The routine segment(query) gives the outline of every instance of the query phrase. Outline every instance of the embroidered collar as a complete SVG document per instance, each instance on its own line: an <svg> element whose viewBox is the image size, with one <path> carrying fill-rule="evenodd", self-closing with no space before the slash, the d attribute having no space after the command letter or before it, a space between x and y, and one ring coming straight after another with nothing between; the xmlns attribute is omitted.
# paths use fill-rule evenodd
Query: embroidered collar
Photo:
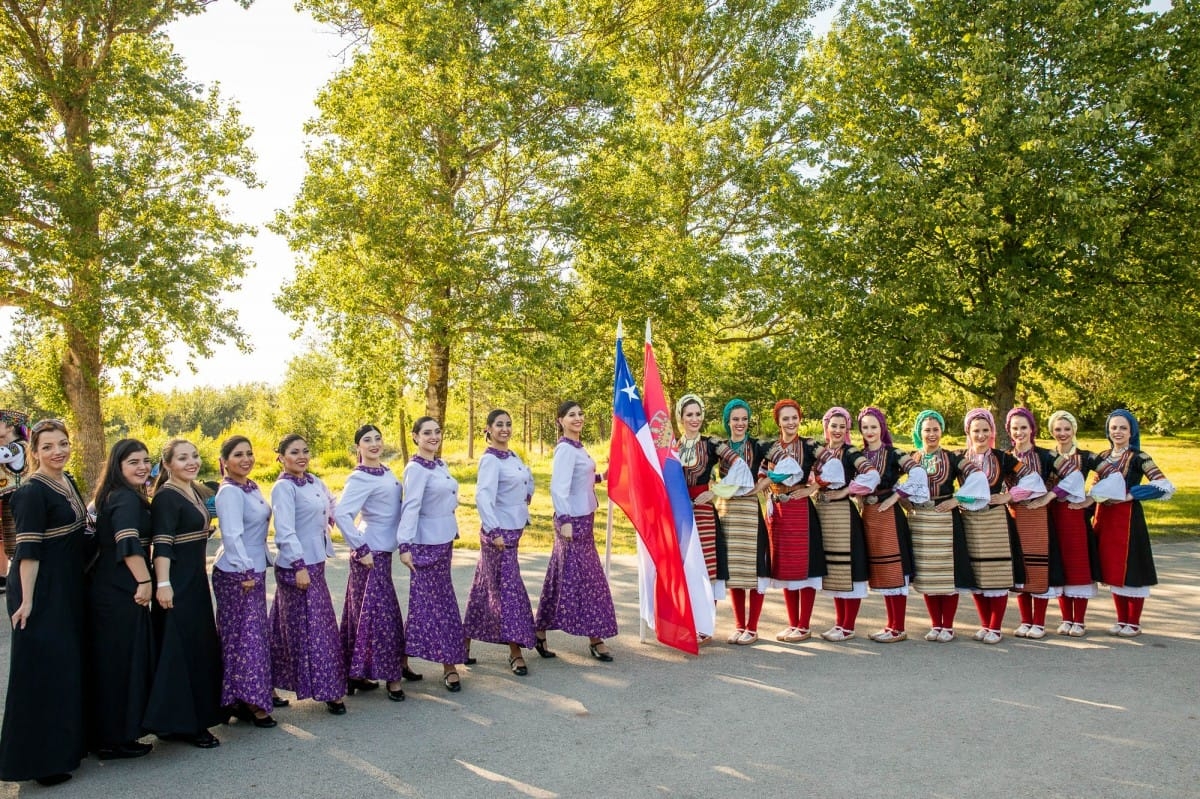
<svg viewBox="0 0 1200 799"><path fill-rule="evenodd" d="M374 476L382 476L386 474L390 471L388 467L382 464L375 467L368 466L361 464L355 467L356 471L361 471Z"/></svg>
<svg viewBox="0 0 1200 799"><path fill-rule="evenodd" d="M563 436L558 441L558 443L566 443L573 447L577 449L583 449L583 445L581 441L580 441Z"/></svg>
<svg viewBox="0 0 1200 799"><path fill-rule="evenodd" d="M515 454L510 450L503 450L490 446L486 449L485 454L490 454L502 460L513 456Z"/></svg>
<svg viewBox="0 0 1200 799"><path fill-rule="evenodd" d="M280 475L280 479L290 482L300 487L313 483L315 479L312 474L306 472L301 476L297 476L284 470Z"/></svg>
<svg viewBox="0 0 1200 799"><path fill-rule="evenodd" d="M445 464L441 459L427 459L419 455L413 455L410 460L427 469L432 470L438 466Z"/></svg>
<svg viewBox="0 0 1200 799"><path fill-rule="evenodd" d="M259 487L253 480L247 479L245 483L237 483L228 477L222 479L222 484L236 487L248 494L254 493Z"/></svg>

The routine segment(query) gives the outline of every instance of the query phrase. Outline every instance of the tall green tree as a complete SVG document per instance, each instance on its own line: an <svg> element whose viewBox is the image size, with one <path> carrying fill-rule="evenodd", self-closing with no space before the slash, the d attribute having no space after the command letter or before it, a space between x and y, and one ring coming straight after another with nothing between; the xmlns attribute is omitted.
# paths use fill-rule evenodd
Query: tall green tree
<svg viewBox="0 0 1200 799"><path fill-rule="evenodd" d="M502 338L553 325L561 316L565 251L557 244L562 187L580 132L603 91L602 79L579 53L571 15L557 0L321 1L309 5L317 15L359 35L359 47L350 64L319 96L319 116L309 127L317 141L307 154L308 173L293 207L276 221L302 259L296 275L277 300L282 309L321 326L342 358L356 359L367 340L387 368L408 375L421 366L427 414L443 421L454 352L466 336Z"/></svg>
<svg viewBox="0 0 1200 799"><path fill-rule="evenodd" d="M1142 2L1101 0L943 3L924 0L864 0L846 3L837 22L810 56L811 81L804 94L813 123L815 192L792 202L795 230L788 243L806 270L797 293L820 296L828 318L819 343L873 373L940 377L1005 413L1034 366L1047 375L1074 353L1104 351L1119 359L1138 346L1139 329L1170 313L1194 315L1196 233L1200 178L1196 53L1197 8L1185 0L1164 14L1145 11Z"/></svg>
<svg viewBox="0 0 1200 799"><path fill-rule="evenodd" d="M818 0L748 0L736 3L638 1L597 5L607 24L598 45L622 85L624 103L603 137L591 143L574 196L579 244L575 266L582 278L584 315L601 322L604 345L610 349L616 316L624 316L636 341L645 317L653 318L655 341L668 393L678 396L717 364L715 347L793 333L796 321L781 300L790 264L776 258L771 235L777 220L768 198L792 180L790 170L804 157L807 144L804 107L799 102L804 47L810 36L809 16L826 4Z"/></svg>
<svg viewBox="0 0 1200 799"><path fill-rule="evenodd" d="M198 354L208 354L214 342L242 337L231 314L222 313L217 292L234 288L248 261L239 239L249 229L229 222L219 204L230 182L254 184L246 131L217 95L188 80L162 31L174 18L203 11L205 0L135 0L111 2L9 0L0 5L0 258L0 305L14 306L61 336L59 377L73 421L87 481L92 481L103 460L102 384L113 371L123 371L134 385L170 368L164 354L171 342L182 342Z"/></svg>

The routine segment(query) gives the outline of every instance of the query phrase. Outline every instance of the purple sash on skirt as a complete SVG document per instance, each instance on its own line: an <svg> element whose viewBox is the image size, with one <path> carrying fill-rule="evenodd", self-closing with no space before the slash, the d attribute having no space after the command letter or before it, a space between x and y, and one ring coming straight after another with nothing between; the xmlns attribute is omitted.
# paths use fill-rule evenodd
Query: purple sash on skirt
<svg viewBox="0 0 1200 799"><path fill-rule="evenodd" d="M226 572L213 568L212 581L216 603L217 627L222 646L223 664L223 681L220 704L227 707L241 702L269 713L272 709L271 668L265 588L265 572L253 572L254 586L247 592L242 587L243 574Z"/></svg>
<svg viewBox="0 0 1200 799"><path fill-rule="evenodd" d="M352 557L341 625L342 648L346 658L348 679L358 679L400 681L405 642L402 616L392 578L392 552L372 551L373 568L368 569Z"/></svg>
<svg viewBox="0 0 1200 799"><path fill-rule="evenodd" d="M570 634L600 638L614 637L618 632L611 592L596 550L593 536L594 514L578 517L568 517L564 520L572 524L572 539L566 540L557 535L560 525L559 520L555 521L556 534L538 607L535 624L537 630L561 630Z"/></svg>
<svg viewBox="0 0 1200 799"><path fill-rule="evenodd" d="M337 622L325 576L325 563L306 565L311 584L305 591L296 587L295 568L275 567L276 591L270 614L270 636L273 684L275 688L294 691L299 699L313 698L319 701L337 701L345 695L347 685L345 659L340 640Z"/></svg>
<svg viewBox="0 0 1200 799"><path fill-rule="evenodd" d="M520 572L517 547L522 530L498 530L505 540L505 548L499 551L491 541L493 537L482 530L480 555L469 597L464 622L466 638L491 643L515 643L526 648L532 648L536 642L532 610L528 594Z"/></svg>
<svg viewBox="0 0 1200 799"><path fill-rule="evenodd" d="M467 657L463 625L451 577L452 541L445 544L426 545L412 544L411 551L414 568L410 579L409 612L406 643L406 654L433 662L444 664L461 664Z"/></svg>

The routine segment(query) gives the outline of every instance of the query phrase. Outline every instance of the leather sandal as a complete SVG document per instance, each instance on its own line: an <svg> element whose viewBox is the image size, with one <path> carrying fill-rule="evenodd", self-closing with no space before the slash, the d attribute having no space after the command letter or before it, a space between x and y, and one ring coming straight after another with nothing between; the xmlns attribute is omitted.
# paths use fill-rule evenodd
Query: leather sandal
<svg viewBox="0 0 1200 799"><path fill-rule="evenodd" d="M518 655L519 656L510 657L508 661L512 673L517 676L526 676L528 672L527 666L522 656ZM519 661L520 665L517 665Z"/></svg>

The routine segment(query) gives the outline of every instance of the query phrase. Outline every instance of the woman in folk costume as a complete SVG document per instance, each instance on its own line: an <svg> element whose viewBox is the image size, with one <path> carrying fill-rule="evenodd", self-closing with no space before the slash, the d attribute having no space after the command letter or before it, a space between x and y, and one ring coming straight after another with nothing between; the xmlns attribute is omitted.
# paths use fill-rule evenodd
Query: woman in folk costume
<svg viewBox="0 0 1200 799"><path fill-rule="evenodd" d="M276 592L270 615L270 623L273 687L295 692L298 699L312 698L324 702L330 714L345 715L346 665L331 595L326 579L326 562L334 553L329 532L334 510L333 497L321 479L309 472L310 450L307 441L298 434L289 434L282 439L275 451L283 470L270 492L278 554L275 563Z"/></svg>
<svg viewBox="0 0 1200 799"><path fill-rule="evenodd" d="M713 470L718 462L716 441L702 435L705 418L705 407L701 398L694 394L685 394L676 404L676 415L681 431L678 443L679 458L693 505L693 513L709 578L712 585L714 600L719 601L725 597L726 582L728 578L727 545L714 504L717 495L710 489Z"/></svg>
<svg viewBox="0 0 1200 799"><path fill-rule="evenodd" d="M911 437L917 451L913 454L927 475L929 499L923 503L914 496L910 504L908 520L912 535L915 577L914 588L923 594L931 622L931 630L924 636L926 641L946 643L955 640L954 622L959 601L958 586L970 584L970 569L961 506L967 504L977 507L985 507L990 494L986 478L972 462L961 454L948 451L940 446L946 423L941 414L933 410L923 410L916 418ZM955 491L955 481L960 487Z"/></svg>
<svg viewBox="0 0 1200 799"><path fill-rule="evenodd" d="M835 626L821 635L826 640L836 642L854 638L856 621L862 600L866 596L869 574L866 547L860 513L849 497L870 495L880 483L880 474L864 453L849 444L850 412L841 407L832 407L823 415L825 446L819 454L814 481L820 488L816 509L823 538L827 570L821 589L833 594L836 614ZM830 480L829 470L836 472ZM831 467L835 463L841 468Z"/></svg>
<svg viewBox="0 0 1200 799"><path fill-rule="evenodd" d="M996 644L1002 640L1002 626L1010 590L1014 584L1025 584L1018 542L1005 506L1012 501L1023 501L1047 493L1042 479L1031 467L1011 454L994 448L996 427L992 414L985 408L976 408L965 414L964 428L968 438L968 448L963 453L985 476L988 481L990 496L984 507L967 506L964 524L971 569L971 582L964 586L973 593L981 625L974 638L986 644Z"/></svg>
<svg viewBox="0 0 1200 799"><path fill-rule="evenodd" d="M5 592L10 561L16 550L16 531L11 508L11 497L19 486L26 469L28 416L21 412L9 409L0 409L0 532L3 550L0 554L0 593Z"/></svg>
<svg viewBox="0 0 1200 799"><path fill-rule="evenodd" d="M7 606L12 626L9 642L10 661L0 744L0 781L36 780L47 787L68 780L87 753L84 722L84 527L88 511L73 479L64 471L72 450L67 431L62 422L46 419L32 426L31 453L35 470L11 499L17 532Z"/></svg>
<svg viewBox="0 0 1200 799"><path fill-rule="evenodd" d="M799 437L798 431L803 411L794 400L785 399L776 403L772 413L780 431L779 439L772 444L759 470L760 475L769 478L769 504L766 522L770 544L771 586L783 588L788 616L788 627L777 634L775 639L786 642L800 642L811 637L810 626L816 591L821 588L826 567L821 525L811 499L818 487L809 481L816 463L819 446L813 439Z"/></svg>
<svg viewBox="0 0 1200 799"><path fill-rule="evenodd" d="M1096 503L1091 497L1077 498L1057 496L1059 476L1052 473L1048 482L1056 494L1056 499L1050 505L1053 528L1063 566L1063 581L1059 598L1062 621L1057 632L1061 635L1081 637L1086 634L1085 617L1089 599L1095 596L1099 567L1099 557L1092 525L1092 506ZM1049 421L1050 431L1056 442L1056 452L1073 466L1073 472L1079 475L1081 481L1098 467L1100 460L1094 453L1078 449L1076 442L1078 425L1074 415L1060 410L1051 414Z"/></svg>
<svg viewBox="0 0 1200 799"><path fill-rule="evenodd" d="M455 512L458 505L458 483L449 472L446 463L436 456L442 441L442 430L435 418L425 416L416 420L412 429L413 442L419 451L411 457L403 472L404 500L397 534L401 561L410 571L409 615L406 633L406 654L442 664L444 688L457 693L463 687L455 664L467 662L467 646L459 607L452 580L453 541L459 536Z"/></svg>
<svg viewBox="0 0 1200 799"><path fill-rule="evenodd" d="M536 640L531 603L520 572L518 553L520 540L529 521L529 506L534 490L534 482L530 470L509 446L513 428L512 415L501 409L495 409L488 414L485 435L489 445L479 462L476 493L476 504L481 523L480 554L465 613L464 628L468 641L468 666L474 661L469 655L470 639L507 645L509 668L516 676L527 676L528 670L521 648L535 648Z"/></svg>
<svg viewBox="0 0 1200 799"><path fill-rule="evenodd" d="M585 419L584 412L578 403L568 400L558 405L556 423L560 436L553 458L550 490L554 511L555 538L535 617L536 650L543 659L557 657L546 645L546 631L555 629L589 638L589 651L592 657L604 663L614 659L604 639L617 635L618 629L611 591L596 550L594 536L594 516L598 503L594 487L606 478L597 472L595 463L582 444L581 437Z"/></svg>
<svg viewBox="0 0 1200 799"><path fill-rule="evenodd" d="M726 582L735 619L735 629L728 639L729 644L748 645L758 640L757 628L766 590L770 583L771 571L769 538L757 495L754 475L758 474L770 445L749 438L750 408L744 400L734 398L726 404L722 413L722 421L728 438L716 442L716 454L720 462L718 472L722 480L715 489L719 497L716 508L726 545L728 577ZM724 491L735 479L738 484L733 492ZM749 604L747 612L747 591L749 591Z"/></svg>
<svg viewBox="0 0 1200 799"><path fill-rule="evenodd" d="M213 566L212 581L217 610L217 627L222 644L224 671L221 704L238 717L262 728L275 727L276 723L270 714L274 703L272 685L268 617L265 590L267 568L270 564L267 540L271 510L257 485L249 476L255 463L251 443L245 436L235 435L223 442L220 452L223 478L215 499L222 542Z"/></svg>
<svg viewBox="0 0 1200 799"><path fill-rule="evenodd" d="M1141 634L1141 615L1144 602L1157 578L1142 502L1155 499L1168 500L1176 491L1148 454L1141 450L1139 426L1135 417L1126 409L1113 410L1105 422L1110 448L1101 454L1091 495L1098 503L1094 524L1099 546L1101 580L1110 586L1116 612L1116 622L1108 632L1123 637L1135 637ZM1142 486L1143 478L1150 482Z"/></svg>
<svg viewBox="0 0 1200 799"><path fill-rule="evenodd" d="M1040 497L1021 502L1010 503L1009 510L1015 524L1021 562L1016 572L1024 575L1024 581L1016 585L1021 623L1014 632L1014 636L1038 639L1045 637L1045 619L1049 599L1061 596L1064 577L1062 561L1049 504L1059 497L1081 502L1085 496L1082 476L1071 460L1053 451L1034 445L1038 427L1032 413L1025 408L1017 407L1010 410L1006 417L1006 425L1012 444L1011 454L1039 475L1050 490Z"/></svg>
<svg viewBox="0 0 1200 799"><path fill-rule="evenodd" d="M876 407L866 407L858 414L858 426L863 439L863 454L880 475L880 482L872 492L861 497L863 505L861 515L868 562L868 580L870 588L884 597L887 619L885 628L869 637L884 644L906 640L906 607L910 581L913 574L913 555L910 529L899 501L903 498L911 502L923 503L929 500L928 476L917 459L894 447L884 413Z"/></svg>
<svg viewBox="0 0 1200 799"><path fill-rule="evenodd" d="M401 514L402 488L399 480L382 461L383 443L381 431L371 423L356 430L354 441L359 463L347 479L334 513L335 521L351 551L350 568L340 629L348 679L347 694L378 688L377 680L386 681L387 697L393 701L404 701L402 678L411 681L420 680L422 675L409 671L404 653L404 626L392 573L392 558L398 547L397 532Z"/></svg>

